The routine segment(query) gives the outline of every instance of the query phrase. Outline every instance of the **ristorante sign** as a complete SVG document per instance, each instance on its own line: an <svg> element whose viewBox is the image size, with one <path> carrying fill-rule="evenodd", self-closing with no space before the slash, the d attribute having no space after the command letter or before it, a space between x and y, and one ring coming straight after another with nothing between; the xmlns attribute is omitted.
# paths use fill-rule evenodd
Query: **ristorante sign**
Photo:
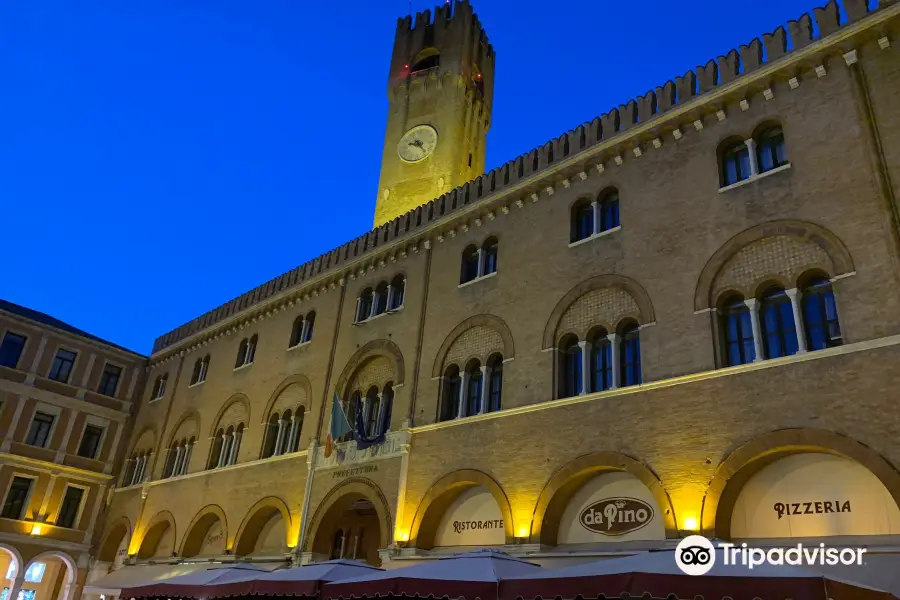
<svg viewBox="0 0 900 600"><path fill-rule="evenodd" d="M475 530L504 529L504 521L501 519L494 519L492 520L453 521L452 525L455 533L460 534L465 531L470 530Z"/></svg>
<svg viewBox="0 0 900 600"><path fill-rule="evenodd" d="M640 529L652 521L654 514L654 509L647 503L636 498L619 497L603 499L583 509L579 516L579 522L586 530L608 536L620 536Z"/></svg>

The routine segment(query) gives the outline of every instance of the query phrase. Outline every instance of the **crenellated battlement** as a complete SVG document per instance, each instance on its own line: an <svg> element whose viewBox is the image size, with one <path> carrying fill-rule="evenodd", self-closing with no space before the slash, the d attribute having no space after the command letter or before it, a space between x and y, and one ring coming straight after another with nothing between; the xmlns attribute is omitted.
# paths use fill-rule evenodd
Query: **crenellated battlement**
<svg viewBox="0 0 900 600"><path fill-rule="evenodd" d="M841 56L851 39L845 30L853 26L863 39L871 39L867 25L859 23L867 19L879 21L878 13L900 16L898 0L879 0L878 6L870 11L867 0L832 0L821 7L723 54L635 98L630 100L475 179L395 219L256 288L156 339L152 350L156 354L273 297L307 288L325 289L329 274L332 286L343 269L386 246L405 239L415 243L437 221L443 221L481 201L511 191L535 197L562 163L586 171L588 160L601 171L604 159L614 158L620 165L622 148L615 147L619 140L633 151L640 150L642 143L656 142L663 131L680 133L679 126L668 123L673 119L702 124L703 116L722 111L724 104L751 94L750 81L768 88L788 80L793 88L801 71L819 70L828 55ZM466 31L477 32L472 38L494 55L468 2L462 0L437 8L434 13L426 11L398 20L398 39L405 38L405 44L422 43L427 28L443 22L443 31L450 29L446 22L462 23ZM803 65L791 59L803 53ZM606 147L614 148L607 157L594 154L607 152ZM809 47L815 44L822 46L821 52ZM876 37L884 34L879 27ZM403 46L405 53L412 46Z"/></svg>
<svg viewBox="0 0 900 600"><path fill-rule="evenodd" d="M415 76L429 70L437 70L441 74L452 72L462 76L468 80L477 75L485 81L485 100L490 103L495 61L495 54L486 33L468 0L454 0L430 10L418 12L415 17L409 16L398 19L389 77L389 90ZM439 56L439 63L435 65L422 59L435 55ZM429 65L424 69L418 69L417 65Z"/></svg>

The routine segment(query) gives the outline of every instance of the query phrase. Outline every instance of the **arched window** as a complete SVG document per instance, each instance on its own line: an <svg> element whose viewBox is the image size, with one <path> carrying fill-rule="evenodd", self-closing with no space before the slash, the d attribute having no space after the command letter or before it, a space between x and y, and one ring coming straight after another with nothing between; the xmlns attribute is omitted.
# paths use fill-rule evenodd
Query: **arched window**
<svg viewBox="0 0 900 600"><path fill-rule="evenodd" d="M223 429L219 429L215 434L211 448L209 459L207 465L207 470L215 469L218 465L222 450L223 447L225 431Z"/></svg>
<svg viewBox="0 0 900 600"><path fill-rule="evenodd" d="M344 541L345 537L343 529L338 529L335 533L333 537L332 547L331 552L330 559L341 559L344 547Z"/></svg>
<svg viewBox="0 0 900 600"><path fill-rule="evenodd" d="M280 418L278 413L273 413L270 417L266 425L264 445L262 454L262 458L268 458L276 454L275 453L278 438L279 424Z"/></svg>
<svg viewBox="0 0 900 600"><path fill-rule="evenodd" d="M466 283L475 279L479 276L479 252L477 246L471 245L464 250L463 255L461 275L460 283Z"/></svg>
<svg viewBox="0 0 900 600"><path fill-rule="evenodd" d="M361 392L357 390L352 393L345 407L345 414L348 420L351 429L343 436L336 441L340 442L346 442L354 439L354 432L356 429L357 423L356 419L357 405L362 401Z"/></svg>
<svg viewBox="0 0 900 600"><path fill-rule="evenodd" d="M380 282L376 288L373 299L374 305L374 315L378 315L382 314L387 310L388 292L388 286L386 282Z"/></svg>
<svg viewBox="0 0 900 600"><path fill-rule="evenodd" d="M773 287L761 299L760 319L761 323L763 342L766 358L776 358L795 354L798 350L798 342L791 301L785 290L779 287Z"/></svg>
<svg viewBox="0 0 900 600"><path fill-rule="evenodd" d="M728 366L734 366L751 363L756 360L750 310L742 297L733 295L724 301L720 310L721 327L723 332L725 357Z"/></svg>
<svg viewBox="0 0 900 600"><path fill-rule="evenodd" d="M363 421L365 434L370 437L378 435L380 410L381 408L381 400L378 388L373 385L367 392L363 408Z"/></svg>
<svg viewBox="0 0 900 600"><path fill-rule="evenodd" d="M190 385L194 385L200 382L200 377L202 366L203 359L199 358L195 361L190 381Z"/></svg>
<svg viewBox="0 0 900 600"><path fill-rule="evenodd" d="M161 399L164 396L168 375L167 373L156 377L154 384L151 395L151 400Z"/></svg>
<svg viewBox="0 0 900 600"><path fill-rule="evenodd" d="M620 226L619 199L619 195L617 191L611 190L604 195L600 201L599 205L600 215L600 232L607 231Z"/></svg>
<svg viewBox="0 0 900 600"><path fill-rule="evenodd" d="M503 359L502 355L496 354L489 358L487 362L488 370L488 391L487 406L484 412L495 412L501 410L501 406L503 370Z"/></svg>
<svg viewBox="0 0 900 600"><path fill-rule="evenodd" d="M787 164L787 159L783 129L779 126L772 126L762 131L757 137L757 155L759 172L762 173Z"/></svg>
<svg viewBox="0 0 900 600"><path fill-rule="evenodd" d="M299 451L299 443L305 416L305 407L300 405L297 409L294 419L292 430L292 434L287 452L295 452Z"/></svg>
<svg viewBox="0 0 900 600"><path fill-rule="evenodd" d="M301 336L301 343L310 342L313 336L313 332L315 323L316 315L315 311L310 311L307 315L304 320L304 325L303 330Z"/></svg>
<svg viewBox="0 0 900 600"><path fill-rule="evenodd" d="M613 382L612 353L612 344L609 338L606 330L601 328L596 331L591 339L591 358L590 363L591 375L590 379L591 383L591 392L601 392L612 388Z"/></svg>
<svg viewBox="0 0 900 600"><path fill-rule="evenodd" d="M809 351L838 346L842 344L842 336L836 308L832 285L828 279L823 277L817 277L810 281L803 289L803 314Z"/></svg>
<svg viewBox="0 0 900 600"><path fill-rule="evenodd" d="M580 395L583 390L583 384L582 347L580 346L576 337L570 336L564 340L560 347L561 355L561 397L572 397Z"/></svg>
<svg viewBox="0 0 900 600"><path fill-rule="evenodd" d="M175 473L175 466L179 445L178 441L173 441L167 453L165 465L164 464L163 478L167 478L172 477Z"/></svg>
<svg viewBox="0 0 900 600"><path fill-rule="evenodd" d="M252 364L254 360L258 339L258 335L253 335L250 339L245 338L240 342L236 359L235 366L236 369L246 365Z"/></svg>
<svg viewBox="0 0 900 600"><path fill-rule="evenodd" d="M392 382L388 382L383 388L381 400L381 415L380 432L388 432L390 429L394 394Z"/></svg>
<svg viewBox="0 0 900 600"><path fill-rule="evenodd" d="M360 322L364 321L372 316L373 298L373 292L371 288L366 288L359 297L357 308L356 322Z"/></svg>
<svg viewBox="0 0 900 600"><path fill-rule="evenodd" d="M413 74L440 66L440 55L436 48L427 48L419 53L413 61L409 72Z"/></svg>
<svg viewBox="0 0 900 600"><path fill-rule="evenodd" d="M405 289L406 281L404 275L397 275L392 281L390 285L390 300L388 310L393 311L401 309L403 307L405 298Z"/></svg>
<svg viewBox="0 0 900 600"><path fill-rule="evenodd" d="M483 375L480 361L476 360L472 360L466 367L466 376L465 410L464 417L480 414L481 410L481 405L483 381Z"/></svg>
<svg viewBox="0 0 900 600"><path fill-rule="evenodd" d="M455 419L458 415L458 405L460 397L460 390L462 382L459 369L456 365L451 365L446 370L443 377L443 386L439 419L441 422Z"/></svg>
<svg viewBox="0 0 900 600"><path fill-rule="evenodd" d="M724 148L721 157L721 168L722 186L728 186L749 178L751 174L750 156L748 146L742 141L734 141Z"/></svg>
<svg viewBox="0 0 900 600"><path fill-rule="evenodd" d="M289 343L289 348L292 348L302 343L302 338L304 326L304 318L303 315L296 317L293 323Z"/></svg>
<svg viewBox="0 0 900 600"><path fill-rule="evenodd" d="M594 233L594 214L595 206L588 197L578 201L572 208L570 241L573 243L591 237Z"/></svg>
<svg viewBox="0 0 900 600"><path fill-rule="evenodd" d="M245 363L247 354L248 346L248 341L245 337L240 343L237 353L235 364L235 368L242 367Z"/></svg>
<svg viewBox="0 0 900 600"><path fill-rule="evenodd" d="M481 275L488 275L496 272L498 267L498 253L499 247L498 240L492 237L485 240L482 250L484 255L483 262L483 269Z"/></svg>
<svg viewBox="0 0 900 600"><path fill-rule="evenodd" d="M258 339L258 335L253 335L248 342L247 353L245 364L251 364L254 362L256 349L257 349Z"/></svg>
<svg viewBox="0 0 900 600"><path fill-rule="evenodd" d="M622 328L621 336L622 340L621 345L621 386L627 386L636 385L642 383L641 358L640 351L639 328L637 324L632 323Z"/></svg>

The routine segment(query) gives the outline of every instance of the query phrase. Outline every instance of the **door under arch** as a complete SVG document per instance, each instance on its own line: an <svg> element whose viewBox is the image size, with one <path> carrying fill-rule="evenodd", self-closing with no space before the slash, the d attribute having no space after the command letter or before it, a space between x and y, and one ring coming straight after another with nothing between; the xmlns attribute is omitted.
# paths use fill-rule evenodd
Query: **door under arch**
<svg viewBox="0 0 900 600"><path fill-rule="evenodd" d="M381 527L378 515L372 501L359 494L347 494L335 502L325 513L317 530L312 547L313 553L330 559L343 558L363 560L374 566L380 566L381 562L378 553L381 536Z"/></svg>

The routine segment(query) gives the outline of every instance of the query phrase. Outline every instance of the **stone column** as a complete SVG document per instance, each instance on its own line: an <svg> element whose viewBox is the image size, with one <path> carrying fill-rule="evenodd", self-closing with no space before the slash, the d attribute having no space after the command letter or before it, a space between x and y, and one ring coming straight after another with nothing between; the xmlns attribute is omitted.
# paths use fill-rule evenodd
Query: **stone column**
<svg viewBox="0 0 900 600"><path fill-rule="evenodd" d="M361 303L361 297L358 297L356 301L355 320L357 322L359 322L363 320L361 313L360 315Z"/></svg>
<svg viewBox="0 0 900 600"><path fill-rule="evenodd" d="M182 463L185 457L186 453L186 446L178 446L176 449L176 455L172 471L170 476L177 476L181 474Z"/></svg>
<svg viewBox="0 0 900 600"><path fill-rule="evenodd" d="M291 420L291 424L289 429L288 442L284 453L290 453L294 452L297 445L297 431L298 421L296 417L296 414L292 414Z"/></svg>
<svg viewBox="0 0 900 600"><path fill-rule="evenodd" d="M16 576L12 581L12 585L10 588L7 600L17 600L18 595L21 590L24 583L24 575L25 565L18 565ZM64 565L66 569L69 567Z"/></svg>
<svg viewBox="0 0 900 600"><path fill-rule="evenodd" d="M481 277L484 273L484 252L482 248L477 249L478 263L476 278Z"/></svg>
<svg viewBox="0 0 900 600"><path fill-rule="evenodd" d="M386 311L392 310L392 304L394 293L393 285L389 284L387 288Z"/></svg>
<svg viewBox="0 0 900 600"><path fill-rule="evenodd" d="M479 414L485 414L487 405L489 398L488 369L487 365L482 365L480 369L482 376L482 386L479 410Z"/></svg>
<svg viewBox="0 0 900 600"><path fill-rule="evenodd" d="M801 306L802 294L797 288L787 289L786 293L790 299L791 303L798 345L798 353L803 353L808 350L805 330L805 326L802 314Z"/></svg>
<svg viewBox="0 0 900 600"><path fill-rule="evenodd" d="M591 343L583 340L578 342L578 344L581 350L581 360L582 370L581 377L582 389L580 395L588 394L590 389L590 365Z"/></svg>
<svg viewBox="0 0 900 600"><path fill-rule="evenodd" d="M752 332L753 336L755 357L754 362L763 360L762 335L759 320L759 301L754 298L752 298L745 301L746 306L749 308L750 312Z"/></svg>
<svg viewBox="0 0 900 600"><path fill-rule="evenodd" d="M593 236L600 232L601 218L600 211L600 207L598 202L595 198L591 203L593 218Z"/></svg>
<svg viewBox="0 0 900 600"><path fill-rule="evenodd" d="M222 467L225 461L227 450L227 443L228 439L226 434L224 432L221 436L222 441L220 447L219 456L217 464L217 468Z"/></svg>
<svg viewBox="0 0 900 600"><path fill-rule="evenodd" d="M181 473L179 473L183 475L188 473L193 448L196 443L196 441L187 444L185 452L185 456L182 462L182 466Z"/></svg>
<svg viewBox="0 0 900 600"><path fill-rule="evenodd" d="M374 317L377 313L378 302L379 294L377 290L373 290L371 299L372 297L368 318Z"/></svg>
<svg viewBox="0 0 900 600"><path fill-rule="evenodd" d="M240 441L242 436L241 432L236 431L232 435L229 456L227 464L232 465L236 463L236 459L239 451Z"/></svg>
<svg viewBox="0 0 900 600"><path fill-rule="evenodd" d="M619 346L619 336L614 333L608 335L607 338L609 340L610 348L611 376L610 389L618 389L621 385L621 370Z"/></svg>
<svg viewBox="0 0 900 600"><path fill-rule="evenodd" d="M277 431L276 436L276 441L273 455L276 456L280 455L282 453L283 445L284 427L285 421L283 418L279 418Z"/></svg>
<svg viewBox="0 0 900 600"><path fill-rule="evenodd" d="M751 176L755 176L759 175L759 167L757 153L757 146L756 141L751 138L744 142L748 149L749 153L749 159L751 171Z"/></svg>
<svg viewBox="0 0 900 600"><path fill-rule="evenodd" d="M467 389L469 378L469 374L464 370L461 374L461 384L459 394L459 400L457 410L457 418L462 418L464 415L467 393Z"/></svg>

